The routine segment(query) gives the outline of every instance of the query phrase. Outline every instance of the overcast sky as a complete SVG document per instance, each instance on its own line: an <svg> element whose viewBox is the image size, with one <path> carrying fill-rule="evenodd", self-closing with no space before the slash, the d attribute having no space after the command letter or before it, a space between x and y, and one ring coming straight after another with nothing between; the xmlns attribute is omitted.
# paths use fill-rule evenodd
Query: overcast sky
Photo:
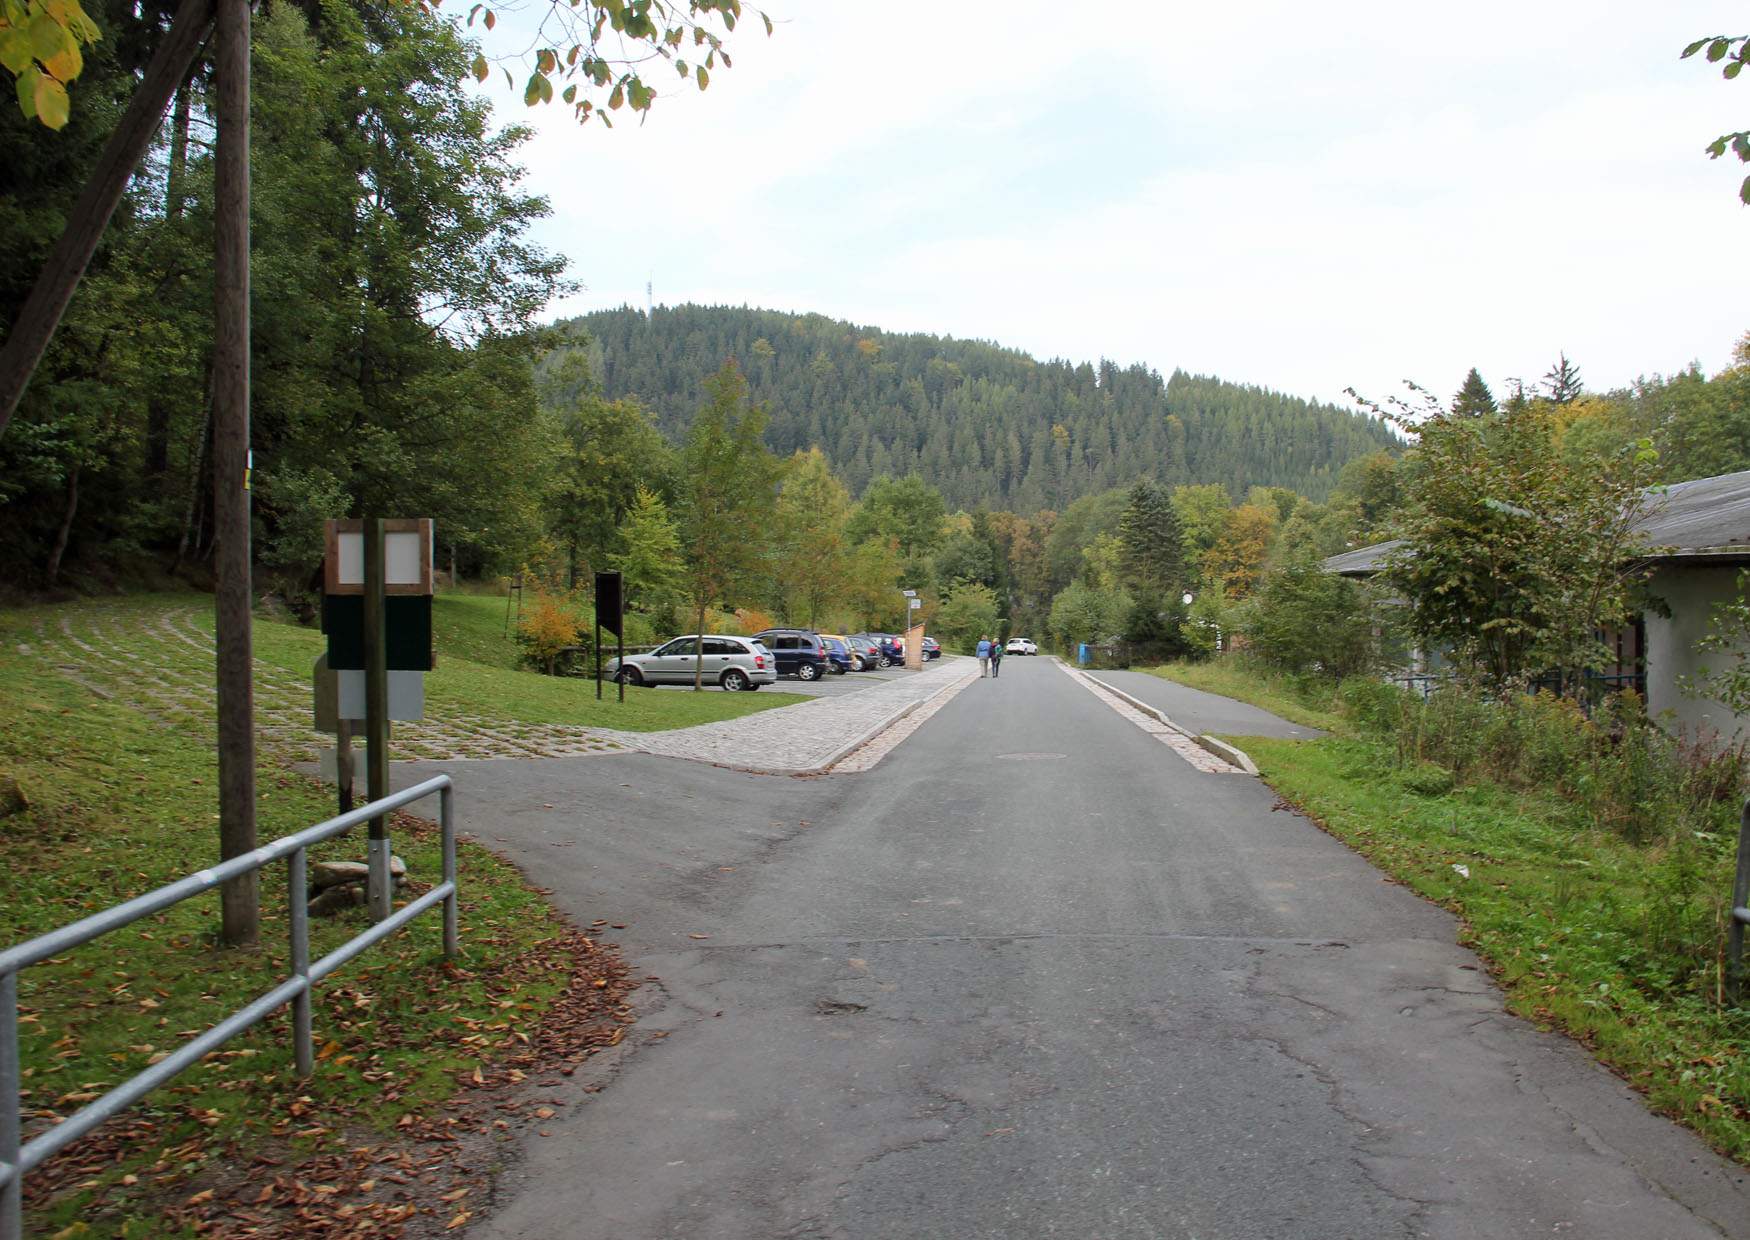
<svg viewBox="0 0 1750 1240"><path fill-rule="evenodd" d="M503 101L505 118L534 121L527 186L553 199L540 241L567 256L585 291L552 309L555 316L643 301L648 279L658 304L725 303L824 314L882 328L987 339L1037 355L1191 370L1333 401L1349 386L1382 398L1410 377L1448 395L1475 364L1500 395L1510 376L1535 381L1564 349L1594 390L1698 362L1713 373L1750 324L1741 271L1750 215L1735 199L1742 164L1708 161L1702 148L1718 134L1750 125L1750 84L1677 54L1693 37L1742 31L1742 4L1515 1L1436 6L1376 3L1130 3L772 0L773 37L753 18L732 37L733 69L715 74L704 95L663 68L651 76L661 93L647 122L578 128L567 109Z"/></svg>

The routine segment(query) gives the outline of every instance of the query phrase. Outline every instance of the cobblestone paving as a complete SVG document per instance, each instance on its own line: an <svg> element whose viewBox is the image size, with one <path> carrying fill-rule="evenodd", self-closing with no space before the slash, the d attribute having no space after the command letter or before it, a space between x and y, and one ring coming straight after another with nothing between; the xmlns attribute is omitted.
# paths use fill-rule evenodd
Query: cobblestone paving
<svg viewBox="0 0 1750 1240"><path fill-rule="evenodd" d="M971 660L944 659L915 674L870 684L867 688L730 720L665 732L642 733L568 725L528 724L467 714L441 714L429 706L427 719L393 725L393 754L396 759L450 760L598 755L631 750L733 766L782 771L815 768L884 718L955 683L977 675ZM40 660L45 674L61 676L106 699L122 701L169 727L209 728L215 700L211 615L192 606L97 602L39 622L31 642L21 644L19 652ZM313 762L334 740L312 729L310 678L257 658L254 681L258 742L264 751L289 762Z"/></svg>
<svg viewBox="0 0 1750 1240"><path fill-rule="evenodd" d="M1245 772L1202 748L1179 731L1140 711L1066 664L1059 661L1058 666L1073 679L1134 725L1153 736L1199 771L1206 773L1243 775Z"/></svg>
<svg viewBox="0 0 1750 1240"><path fill-rule="evenodd" d="M745 717L661 733L609 733L626 747L653 754L761 770L788 771L810 770L825 763L833 754L908 704L921 701L977 678L976 662L944 659L905 679L889 681L858 692L767 711ZM841 770L868 769L843 763L833 768Z"/></svg>
<svg viewBox="0 0 1750 1240"><path fill-rule="evenodd" d="M835 773L863 772L873 768L889 753L915 732L973 680L978 678L974 667L903 719L845 757L830 769Z"/></svg>

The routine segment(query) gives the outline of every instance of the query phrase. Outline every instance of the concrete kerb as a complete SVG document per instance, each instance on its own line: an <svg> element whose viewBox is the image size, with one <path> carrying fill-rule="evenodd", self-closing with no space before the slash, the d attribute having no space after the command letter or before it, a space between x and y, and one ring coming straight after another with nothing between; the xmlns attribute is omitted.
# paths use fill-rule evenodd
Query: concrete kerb
<svg viewBox="0 0 1750 1240"><path fill-rule="evenodd" d="M1233 765L1249 776L1258 776L1259 772L1255 764L1243 750L1207 734L1197 734L1177 724L1162 711L1088 672L1075 669L1088 679L1141 712L1150 716L1212 754Z"/></svg>

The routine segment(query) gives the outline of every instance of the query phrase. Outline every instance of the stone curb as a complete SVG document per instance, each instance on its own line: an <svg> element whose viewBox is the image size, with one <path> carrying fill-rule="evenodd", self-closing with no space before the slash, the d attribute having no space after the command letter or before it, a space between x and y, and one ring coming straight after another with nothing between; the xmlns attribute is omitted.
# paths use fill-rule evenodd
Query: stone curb
<svg viewBox="0 0 1750 1240"><path fill-rule="evenodd" d="M1081 675L1130 705L1160 722L1217 757L1235 766L1247 775L1258 776L1260 772L1246 753L1234 746L1207 734L1197 734L1175 723L1162 711L1088 672L1075 669Z"/></svg>

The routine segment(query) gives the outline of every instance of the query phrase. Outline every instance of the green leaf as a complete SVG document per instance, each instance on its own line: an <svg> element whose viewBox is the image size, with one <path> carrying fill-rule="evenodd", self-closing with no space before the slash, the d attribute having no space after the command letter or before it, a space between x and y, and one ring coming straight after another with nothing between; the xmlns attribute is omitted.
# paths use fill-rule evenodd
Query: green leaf
<svg viewBox="0 0 1750 1240"><path fill-rule="evenodd" d="M489 68L483 54L476 54L472 66L472 71L477 81L485 81L489 74Z"/></svg>
<svg viewBox="0 0 1750 1240"><path fill-rule="evenodd" d="M707 89L709 82L709 74L706 68L702 66L695 69L695 77L698 86L701 91Z"/></svg>
<svg viewBox="0 0 1750 1240"><path fill-rule="evenodd" d="M18 76L15 83L20 109L26 119L35 119L37 114L35 99L35 80L42 75L32 66Z"/></svg>
<svg viewBox="0 0 1750 1240"><path fill-rule="evenodd" d="M1723 69L1723 75L1727 80L1735 79L1743 69L1744 61L1740 59L1734 61Z"/></svg>
<svg viewBox="0 0 1750 1240"><path fill-rule="evenodd" d="M0 65L16 76L30 67L33 59L27 34L22 30L10 28L0 32Z"/></svg>
<svg viewBox="0 0 1750 1240"><path fill-rule="evenodd" d="M1746 177L1741 186L1739 195L1741 200L1747 205L1750 205L1750 177Z"/></svg>
<svg viewBox="0 0 1750 1240"><path fill-rule="evenodd" d="M767 35L770 36L774 33L774 28L773 23L769 16L762 11L760 15L764 24Z"/></svg>
<svg viewBox="0 0 1750 1240"><path fill-rule="evenodd" d="M1687 45L1681 54L1680 58L1688 58L1692 56L1704 46L1709 43L1712 37L1704 37Z"/></svg>
<svg viewBox="0 0 1750 1240"><path fill-rule="evenodd" d="M624 92L620 84L616 84L608 99L608 105L610 109L617 110L624 104Z"/></svg>
<svg viewBox="0 0 1750 1240"><path fill-rule="evenodd" d="M578 87L575 83L566 87L562 95L563 101L569 104L574 104Z"/></svg>
<svg viewBox="0 0 1750 1240"><path fill-rule="evenodd" d="M1723 37L1715 38L1709 45L1706 54L1708 62L1717 62L1727 54L1730 45L1729 40Z"/></svg>
<svg viewBox="0 0 1750 1240"><path fill-rule="evenodd" d="M525 86L524 101L526 106L533 106L542 100L542 83L546 80L538 73L532 73Z"/></svg>
<svg viewBox="0 0 1750 1240"><path fill-rule="evenodd" d="M31 49L36 59L46 61L58 53L71 41L71 37L62 25L46 13L39 13L30 20L28 28Z"/></svg>
<svg viewBox="0 0 1750 1240"><path fill-rule="evenodd" d="M1729 135L1720 137L1708 145L1705 149L1711 158L1719 158L1725 153L1729 139Z"/></svg>

